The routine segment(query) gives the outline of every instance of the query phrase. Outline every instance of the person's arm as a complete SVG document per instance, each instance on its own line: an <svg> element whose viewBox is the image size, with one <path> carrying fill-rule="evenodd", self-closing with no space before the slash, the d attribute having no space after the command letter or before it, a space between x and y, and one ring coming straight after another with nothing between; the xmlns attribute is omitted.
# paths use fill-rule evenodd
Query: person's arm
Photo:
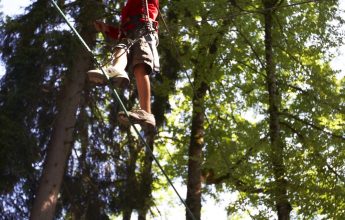
<svg viewBox="0 0 345 220"><path fill-rule="evenodd" d="M120 33L119 29L113 26L112 26L100 21L95 21L94 24L94 26L97 31L102 33L103 35L108 37L114 40L115 40L119 39L119 35Z"/></svg>
<svg viewBox="0 0 345 220"><path fill-rule="evenodd" d="M101 21L96 21L93 23L95 28L98 32L100 32L104 33L109 32L109 26L103 22Z"/></svg>

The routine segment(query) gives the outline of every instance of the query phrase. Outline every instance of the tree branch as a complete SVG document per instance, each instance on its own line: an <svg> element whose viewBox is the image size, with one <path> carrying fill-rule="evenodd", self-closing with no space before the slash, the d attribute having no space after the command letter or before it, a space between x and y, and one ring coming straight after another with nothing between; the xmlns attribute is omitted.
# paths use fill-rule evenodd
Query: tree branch
<svg viewBox="0 0 345 220"><path fill-rule="evenodd" d="M266 191L262 188L258 188L250 186L246 183L241 180L234 177L233 177L231 173L228 173L222 176L216 178L215 179L213 170L212 169L208 171L207 175L203 175L206 185L219 184L225 181L225 180L229 180L235 185L236 189L242 192L253 193L265 193Z"/></svg>
<svg viewBox="0 0 345 220"><path fill-rule="evenodd" d="M300 118L299 117L287 112L280 112L280 115L286 116L290 118L292 118L298 121L315 129L333 137L338 138L344 140L345 140L345 137L341 135L338 135L328 131L326 131L326 128L322 127L319 126L307 121Z"/></svg>
<svg viewBox="0 0 345 220"><path fill-rule="evenodd" d="M261 65L262 68L266 67L265 66L263 62L260 58L259 54L256 51L253 45L241 31L236 27L237 32L240 34L240 35L250 47L254 55L258 61Z"/></svg>
<svg viewBox="0 0 345 220"><path fill-rule="evenodd" d="M259 11L251 10L246 10L241 7L238 5L236 0L229 0L230 5L231 5L236 8L240 10L241 12L256 13L260 13Z"/></svg>
<svg viewBox="0 0 345 220"><path fill-rule="evenodd" d="M306 96L311 97L316 101L319 103L321 103L329 106L330 105L335 109L339 111L340 112L345 112L345 109L340 106L335 106L330 103L324 101L319 99L312 91L307 91L297 86L286 83L281 83L281 85L285 85L302 93L302 94Z"/></svg>
<svg viewBox="0 0 345 220"><path fill-rule="evenodd" d="M330 171L338 178L345 183L345 179L344 176L340 175L323 157L317 150L315 153L316 157L317 156L321 159ZM297 134L298 138L300 139L303 144L302 147L306 143L304 135L302 134L294 128L289 123L285 122L281 122L282 126L283 125L292 131L293 133Z"/></svg>

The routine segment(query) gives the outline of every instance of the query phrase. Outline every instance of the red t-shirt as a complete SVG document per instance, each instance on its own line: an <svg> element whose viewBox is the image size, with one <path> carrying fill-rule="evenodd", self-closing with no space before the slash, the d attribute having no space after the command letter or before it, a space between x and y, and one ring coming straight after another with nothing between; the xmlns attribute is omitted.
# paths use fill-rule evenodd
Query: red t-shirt
<svg viewBox="0 0 345 220"><path fill-rule="evenodd" d="M130 21L131 17L141 15L145 15L146 13L145 6L144 8L142 0L127 0L127 2L124 8L122 9L121 18L122 25L125 25L124 29L130 29L134 28L134 24L126 24ZM154 21L156 21L157 15L158 17L159 0L147 0L148 4L149 17ZM141 18L140 21L145 22L145 18Z"/></svg>
<svg viewBox="0 0 345 220"><path fill-rule="evenodd" d="M130 30L134 28L135 28L135 24L131 22L130 21L131 17L139 16L140 17L139 21L144 22L146 22L144 18L143 19L141 15L145 15L146 14L145 9L142 4L142 0L127 0L127 2L121 13L121 18L122 28L126 31ZM159 10L159 0L147 0L148 2L148 8L150 20L151 18L154 23L154 27L157 28L158 26L158 22L156 21L158 14ZM110 38L116 40L124 36L120 34L120 29L112 26L110 25L104 24L102 24L107 26L109 30L104 33L106 35Z"/></svg>

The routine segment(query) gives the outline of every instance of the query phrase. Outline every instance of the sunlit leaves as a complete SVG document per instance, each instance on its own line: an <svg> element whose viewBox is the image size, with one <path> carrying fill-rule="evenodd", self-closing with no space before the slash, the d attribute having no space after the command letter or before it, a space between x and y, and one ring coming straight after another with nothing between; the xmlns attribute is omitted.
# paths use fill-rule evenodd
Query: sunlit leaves
<svg viewBox="0 0 345 220"><path fill-rule="evenodd" d="M269 165L268 117L267 110L268 106L266 82L263 26L262 7L261 1L252 1L239 2L236 8L228 2L219 1L208 3L202 1L174 2L174 10L179 18L178 23L184 41L176 42L183 52L181 59L188 71L197 71L211 85L206 98L206 113L207 118L204 156L205 160L204 165L207 170L212 169L216 177L229 176L224 182L230 191L243 190L237 181L243 181L248 188L261 188L269 192L273 182L272 169ZM334 22L334 19L340 19L337 14L337 1L323 2L306 2L284 1L275 9L273 40L274 59L280 96L281 128L281 136L285 146L284 155L290 200L296 213L302 216L315 217L318 213L325 216L332 216L331 213L338 212L334 216L342 216L341 211L332 205L336 200L331 190L338 190L339 195L343 195L342 184L336 174L344 174L343 156L342 149L344 145L344 79L339 79L329 65L330 56L329 49L341 43L341 33L336 32L336 25L344 21ZM238 203L248 207L260 204L268 208L257 212L256 218L270 217L269 210L274 208L272 199L265 194L248 193L241 195L249 200L238 199ZM175 122L190 110L188 103L176 105L173 111L179 114L169 116ZM209 43L218 37L219 53L211 56L200 56L208 49ZM191 86L183 82L180 94L173 95L171 99L191 96ZM172 122L168 129L178 132L182 131L183 126ZM320 197L318 203L307 203L314 197ZM329 153L328 149L336 149L337 154ZM202 65L202 71L194 68ZM225 34L216 36L225 29ZM170 127L175 124L177 129ZM171 23L173 29L176 23ZM184 130L189 130L187 124ZM218 60L211 65L213 60ZM237 207L234 203L230 206ZM182 74L182 80L186 76Z"/></svg>

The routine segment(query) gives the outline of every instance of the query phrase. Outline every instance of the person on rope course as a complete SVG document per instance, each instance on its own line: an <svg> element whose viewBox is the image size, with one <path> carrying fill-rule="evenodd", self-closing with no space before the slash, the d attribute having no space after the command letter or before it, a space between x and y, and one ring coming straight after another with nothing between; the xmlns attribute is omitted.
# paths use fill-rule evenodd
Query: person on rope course
<svg viewBox="0 0 345 220"><path fill-rule="evenodd" d="M130 81L126 71L134 74L136 80L140 109L134 109L128 112L130 121L124 112L118 112L118 121L125 126L129 126L131 121L136 124L140 124L145 131L153 131L155 127L155 120L154 116L151 112L151 97L150 74L159 72L159 59L157 50L158 40L158 22L156 21L159 10L159 0L128 0L121 12L121 25L119 29L99 21L94 22L95 29L112 39L117 40L119 43L115 46L110 65L104 67L105 72L109 77L113 85L117 87L127 87ZM103 73L99 70L88 70L87 75L88 81L92 84L102 86L106 84L107 80Z"/></svg>

